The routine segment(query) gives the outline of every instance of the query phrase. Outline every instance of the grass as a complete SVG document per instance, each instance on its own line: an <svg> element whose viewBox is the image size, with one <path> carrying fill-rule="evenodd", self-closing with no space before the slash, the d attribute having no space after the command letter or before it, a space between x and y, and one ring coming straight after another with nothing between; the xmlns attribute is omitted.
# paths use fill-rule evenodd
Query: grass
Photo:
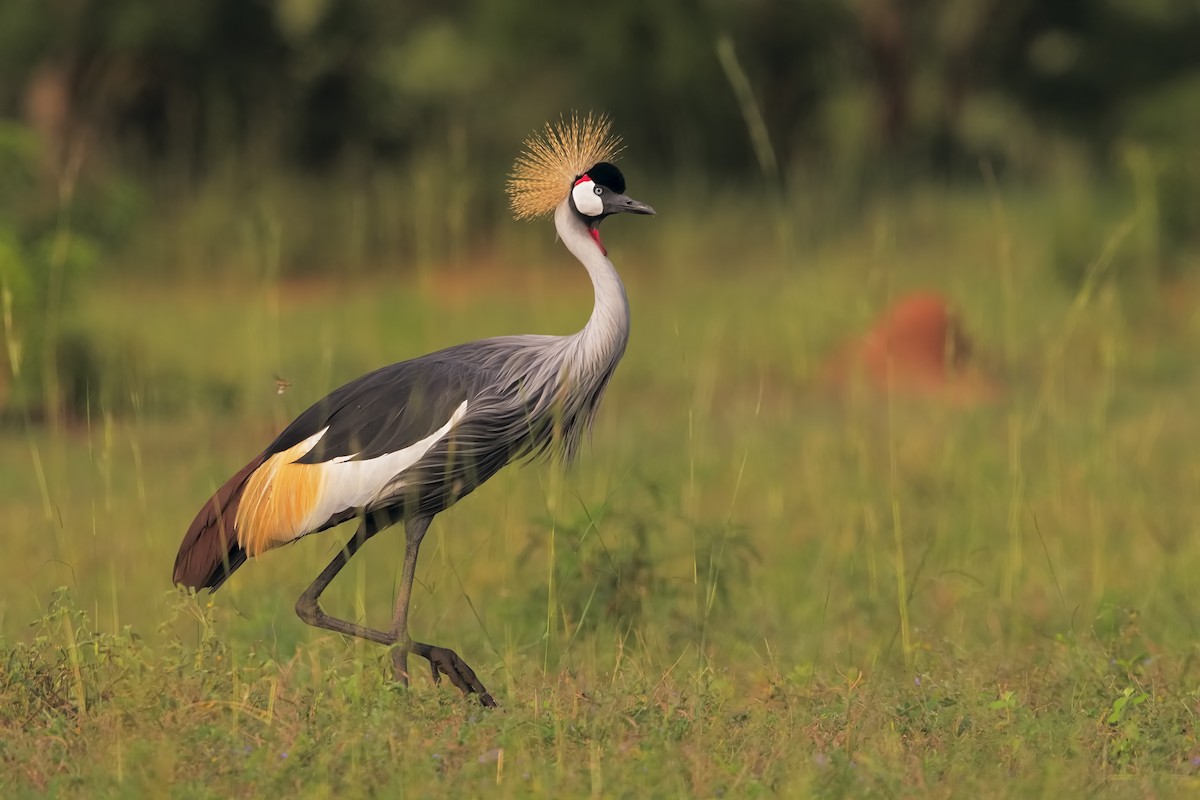
<svg viewBox="0 0 1200 800"><path fill-rule="evenodd" d="M475 337L521 331L570 332L587 317L587 281L539 228L509 232L480 269L459 261L411 274L286 282L269 263L245 276L96 282L81 298L71 320L103 353L105 398L63 430L20 425L0 433L0 503L6 552L0 608L0 794L6 797L474 795L519 796L1191 796L1200 786L1196 613L1200 601L1195 397L1200 327L1186 283L1166 297L1106 271L1103 237L1064 283L1046 196L919 189L897 201L878 200L830 235L805 227L799 200L767 222L729 198L731 222L707 224L667 198L655 220L614 221L605 239L630 288L635 334L582 462L564 474L552 465L508 470L436 521L423 551L412 622L416 635L460 651L503 706L492 713L420 678L408 692L390 684L383 650L308 629L291 613L294 600L350 531L315 536L249 564L216 596L184 597L169 588L170 565L184 529L207 494L315 397L376 365ZM1006 391L998 402L973 409L855 392L843 399L818 388L822 358L899 293L932 286L951 296ZM382 535L325 595L328 610L381 624L390 612L402 537Z"/></svg>

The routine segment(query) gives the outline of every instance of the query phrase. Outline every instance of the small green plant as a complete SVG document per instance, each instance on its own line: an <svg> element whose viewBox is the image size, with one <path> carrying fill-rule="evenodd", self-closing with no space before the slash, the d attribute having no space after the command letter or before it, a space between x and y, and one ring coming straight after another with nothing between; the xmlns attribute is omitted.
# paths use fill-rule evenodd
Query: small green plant
<svg viewBox="0 0 1200 800"><path fill-rule="evenodd" d="M1120 725L1135 708L1149 699L1149 695L1133 687L1126 687L1119 696L1113 701L1110 713L1106 717L1105 722L1110 725Z"/></svg>
<svg viewBox="0 0 1200 800"><path fill-rule="evenodd" d="M605 509L593 510L581 505L578 513L557 522L558 535L570 545L558 549L554 580L560 613L577 627L587 625L597 617L626 626L640 624L646 601L652 597L661 598L671 590L657 572L652 550L653 544L651 533L652 519L641 514L631 515ZM531 602L544 602L544 588L540 587L531 592ZM543 542L536 540L529 547L542 547Z"/></svg>
<svg viewBox="0 0 1200 800"><path fill-rule="evenodd" d="M1105 746L1105 758L1115 769L1127 769L1138 755L1144 744L1144 733L1135 710L1149 699L1149 695L1134 686L1128 686L1123 689L1120 695L1113 700L1111 708L1104 721L1110 730Z"/></svg>
<svg viewBox="0 0 1200 800"><path fill-rule="evenodd" d="M1003 710L1008 714L1018 707L1019 703L1014 690L1004 690L997 699L987 704L990 711Z"/></svg>
<svg viewBox="0 0 1200 800"><path fill-rule="evenodd" d="M5 657L0 663L0 718L10 723L35 719L66 720L85 714L112 696L124 671L136 667L141 658L138 645L129 628L117 633L101 633L94 631L86 614L74 604L68 589L61 587L53 593L44 614L32 624L33 634L31 640L10 645L0 642Z"/></svg>

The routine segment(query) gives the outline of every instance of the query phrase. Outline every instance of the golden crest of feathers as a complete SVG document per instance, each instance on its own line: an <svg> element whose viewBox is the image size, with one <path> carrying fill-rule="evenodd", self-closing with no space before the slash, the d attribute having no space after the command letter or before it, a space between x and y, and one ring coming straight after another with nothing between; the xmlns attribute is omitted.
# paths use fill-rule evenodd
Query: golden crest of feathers
<svg viewBox="0 0 1200 800"><path fill-rule="evenodd" d="M551 213L570 193L574 179L599 162L615 160L621 149L620 138L612 134L610 121L606 116L589 114L582 118L575 112L568 118L560 119L557 124L547 123L543 131L530 136L525 142L525 150L517 159L507 184L511 208L516 219L534 219Z"/></svg>

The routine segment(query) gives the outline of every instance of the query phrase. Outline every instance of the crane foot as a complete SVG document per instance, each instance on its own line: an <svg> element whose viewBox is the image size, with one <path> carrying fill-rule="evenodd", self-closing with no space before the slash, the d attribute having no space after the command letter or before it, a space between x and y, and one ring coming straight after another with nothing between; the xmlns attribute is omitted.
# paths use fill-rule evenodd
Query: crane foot
<svg viewBox="0 0 1200 800"><path fill-rule="evenodd" d="M443 674L465 695L477 694L483 707L496 707L497 703L479 680L473 670L453 650L413 641L408 648L408 652L429 660L433 682L439 684ZM407 685L407 673L406 664L402 674L400 668L400 660L394 657L394 663L397 668L397 679Z"/></svg>

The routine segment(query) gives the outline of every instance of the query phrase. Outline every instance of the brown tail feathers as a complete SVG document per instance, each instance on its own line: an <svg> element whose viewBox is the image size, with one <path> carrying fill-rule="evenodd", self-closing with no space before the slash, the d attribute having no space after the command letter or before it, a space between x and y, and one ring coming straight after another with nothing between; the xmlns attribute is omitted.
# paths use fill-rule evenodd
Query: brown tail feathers
<svg viewBox="0 0 1200 800"><path fill-rule="evenodd" d="M238 545L234 524L238 507L247 479L265 460L261 455L233 475L201 508L182 541L174 566L173 581L177 584L196 589L207 588L214 591L247 559L247 553Z"/></svg>

